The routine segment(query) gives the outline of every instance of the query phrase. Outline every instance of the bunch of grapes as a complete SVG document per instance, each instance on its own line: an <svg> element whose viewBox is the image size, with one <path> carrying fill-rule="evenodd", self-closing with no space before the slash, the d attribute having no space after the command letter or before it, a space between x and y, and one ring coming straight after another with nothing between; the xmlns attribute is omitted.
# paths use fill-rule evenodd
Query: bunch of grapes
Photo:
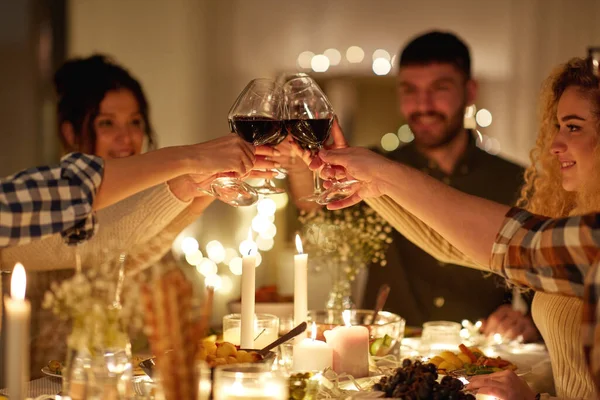
<svg viewBox="0 0 600 400"><path fill-rule="evenodd" d="M460 380L448 376L444 376L439 384L437 381L438 377L436 365L432 364L424 364L419 361L412 362L408 359L404 359L402 364L402 368L398 368L393 376L389 377L383 377L380 382L374 385L373 390L385 392L385 398L395 398L409 400L417 400L421 399L432 400L476 400L473 395L462 392L463 384Z"/></svg>

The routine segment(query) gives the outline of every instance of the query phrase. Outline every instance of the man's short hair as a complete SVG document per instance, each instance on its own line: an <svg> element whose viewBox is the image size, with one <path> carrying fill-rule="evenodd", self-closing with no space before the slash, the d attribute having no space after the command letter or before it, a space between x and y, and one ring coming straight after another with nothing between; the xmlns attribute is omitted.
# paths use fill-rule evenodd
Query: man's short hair
<svg viewBox="0 0 600 400"><path fill-rule="evenodd" d="M454 65L460 71L464 73L467 79L471 79L471 65L470 52L468 47L459 37L449 32L435 31L431 31L414 38L407 44L401 52L399 59L399 67L422 65L426 65L434 63L445 63Z"/></svg>

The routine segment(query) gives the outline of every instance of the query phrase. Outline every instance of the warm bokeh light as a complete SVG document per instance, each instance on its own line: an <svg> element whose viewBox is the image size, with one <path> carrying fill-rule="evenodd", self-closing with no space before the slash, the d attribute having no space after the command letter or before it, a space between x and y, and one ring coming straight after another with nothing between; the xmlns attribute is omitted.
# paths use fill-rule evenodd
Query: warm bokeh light
<svg viewBox="0 0 600 400"><path fill-rule="evenodd" d="M352 46L347 49L346 54L346 59L351 63L359 63L363 61L365 53L364 53L363 49L357 46Z"/></svg>
<svg viewBox="0 0 600 400"><path fill-rule="evenodd" d="M475 118L478 125L482 127L487 127L491 125L492 121L492 115L490 111L486 109L480 109L476 114Z"/></svg>
<svg viewBox="0 0 600 400"><path fill-rule="evenodd" d="M212 287L215 291L219 291L222 287L222 277L216 274L212 274L205 277L205 285L208 287Z"/></svg>
<svg viewBox="0 0 600 400"><path fill-rule="evenodd" d="M300 53L297 60L297 63L299 67L307 69L311 68L311 63L313 56L314 58L314 53L313 53L309 51L305 51L301 53Z"/></svg>
<svg viewBox="0 0 600 400"><path fill-rule="evenodd" d="M325 72L329 69L330 63L329 59L324 55L323 54L319 54L314 56L311 61L311 67L314 72Z"/></svg>
<svg viewBox="0 0 600 400"><path fill-rule="evenodd" d="M231 260L229 264L229 268L233 275L240 276L242 275L242 265L243 261L241 257L236 257Z"/></svg>
<svg viewBox="0 0 600 400"><path fill-rule="evenodd" d="M203 259L203 255L201 251L200 250L196 250L196 251L191 253L185 254L185 258L187 262L191 265L199 265Z"/></svg>
<svg viewBox="0 0 600 400"><path fill-rule="evenodd" d="M326 50L325 50L323 54L328 58L331 66L338 66L341 61L342 56L340 52L336 49L335 48L331 48Z"/></svg>
<svg viewBox="0 0 600 400"><path fill-rule="evenodd" d="M230 294L233 289L233 283L232 279L228 276L225 275L221 276L221 285L220 292L224 294Z"/></svg>
<svg viewBox="0 0 600 400"><path fill-rule="evenodd" d="M260 200L257 204L257 209L258 213L262 216L269 216L274 215L277 209L277 205L276 203L272 198L268 197L269 198L264 198Z"/></svg>
<svg viewBox="0 0 600 400"><path fill-rule="evenodd" d="M232 248L227 248L225 251L225 258L223 262L224 264L229 265L232 259L233 259L236 257L238 257L238 251Z"/></svg>
<svg viewBox="0 0 600 400"><path fill-rule="evenodd" d="M403 124L398 130L397 135L400 141L404 143L409 143L413 141L414 139L414 135L408 124Z"/></svg>
<svg viewBox="0 0 600 400"><path fill-rule="evenodd" d="M267 239L271 238L270 239L274 238L277 232L277 228L276 227L272 222L263 233L262 231L259 235L263 238Z"/></svg>
<svg viewBox="0 0 600 400"><path fill-rule="evenodd" d="M259 236L256 240L257 246L260 251L267 251L271 250L274 246L274 239L270 238L264 238L259 235Z"/></svg>
<svg viewBox="0 0 600 400"><path fill-rule="evenodd" d="M275 194L270 196L270 198L274 201L276 205L276 209L279 210L285 208L289 202L289 196L284 192L285 193Z"/></svg>
<svg viewBox="0 0 600 400"><path fill-rule="evenodd" d="M391 71L391 65L389 61L383 58L378 58L373 61L372 67L373 71L376 75L377 75L381 76L386 75Z"/></svg>
<svg viewBox="0 0 600 400"><path fill-rule="evenodd" d="M400 141L398 137L395 133L387 133L381 137L381 145L383 149L387 151L391 151L395 150L399 147L400 143Z"/></svg>
<svg viewBox="0 0 600 400"><path fill-rule="evenodd" d="M199 248L199 244L197 240L195 238L191 237L187 237L182 240L181 247L182 251L186 254L192 253L196 252Z"/></svg>
<svg viewBox="0 0 600 400"><path fill-rule="evenodd" d="M200 264L196 266L197 271L201 274L206 277L217 273L218 269L217 265L211 260L206 258L205 257Z"/></svg>
<svg viewBox="0 0 600 400"><path fill-rule="evenodd" d="M206 246L207 255L214 263L218 264L224 261L226 256L224 247L218 240L214 240L209 242Z"/></svg>
<svg viewBox="0 0 600 400"><path fill-rule="evenodd" d="M258 233L264 232L272 223L268 218L262 215L256 215L252 220L251 225L253 230Z"/></svg>

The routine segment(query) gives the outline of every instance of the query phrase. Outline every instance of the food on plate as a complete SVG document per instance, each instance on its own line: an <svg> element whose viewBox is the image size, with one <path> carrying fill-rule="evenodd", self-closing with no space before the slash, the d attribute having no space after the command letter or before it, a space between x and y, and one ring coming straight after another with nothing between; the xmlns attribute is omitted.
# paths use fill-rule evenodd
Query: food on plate
<svg viewBox="0 0 600 400"><path fill-rule="evenodd" d="M227 342L215 342L208 340L203 340L199 347L196 359L206 361L210 367L214 367L220 365L240 363L256 363L262 361L263 357L258 352L252 351L240 350L239 347Z"/></svg>
<svg viewBox="0 0 600 400"><path fill-rule="evenodd" d="M438 375L436 366L432 363L424 364L419 361L412 362L410 359L405 359L402 364L402 368L398 368L393 376L384 377L372 387L376 391L384 392L386 398L410 399L436 399L443 400L447 399L468 400L476 400L473 395L462 392L464 386L461 381L449 376L444 376L439 383L437 381Z"/></svg>
<svg viewBox="0 0 600 400"><path fill-rule="evenodd" d="M435 365L440 373L450 373L454 371L464 369L466 375L477 375L488 374L508 369L513 370L517 369L515 365L510 362L499 357L493 358L485 356L481 350L475 347L469 348L462 344L459 347L460 352L456 354L450 351L442 351L439 355L432 358L429 362Z"/></svg>
<svg viewBox="0 0 600 400"><path fill-rule="evenodd" d="M47 366L49 371L54 374L58 375L62 375L62 371L63 367L61 363L59 361L55 360L51 360L48 364Z"/></svg>

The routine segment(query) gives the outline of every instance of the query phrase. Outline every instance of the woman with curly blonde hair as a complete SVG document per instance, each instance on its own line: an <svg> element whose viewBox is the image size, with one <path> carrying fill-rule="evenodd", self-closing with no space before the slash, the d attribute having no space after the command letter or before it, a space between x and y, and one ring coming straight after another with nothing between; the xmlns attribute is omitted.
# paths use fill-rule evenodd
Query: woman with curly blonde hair
<svg viewBox="0 0 600 400"><path fill-rule="evenodd" d="M493 202L462 193L408 167L361 148L344 148L322 152L312 161L311 169L322 168L323 162L334 166L321 169L321 176L325 178L350 176L363 182L360 190L352 197L328 206L332 209L350 206L364 199L406 237L441 261L495 272L506 278L510 284L520 284L537 290L532 309L534 320L548 347L553 368L556 395L563 399L596 398L594 383L585 363L582 338L583 280L599 254L600 240L584 238L579 224L581 219L558 220L559 225L541 224L523 230L522 245L515 251L503 240L526 225L527 219L561 218L600 210L600 156L597 144L600 130L600 95L599 82L587 60L575 58L555 70L544 83L541 96L541 123L536 145L531 154L532 165L527 169L519 207L513 209ZM509 370L482 378L473 378L469 387L502 399L533 399L537 396L527 384ZM535 234L549 228L556 228L555 232L541 238ZM561 261L570 257L574 261L567 265ZM586 241L593 244L586 248L582 243ZM537 258L531 256L530 251L537 251Z"/></svg>
<svg viewBox="0 0 600 400"><path fill-rule="evenodd" d="M564 93L574 92L591 103L593 115L600 120L600 90L598 86L598 78L591 74L591 68L585 60L576 57L563 65L557 67L545 81L540 98L540 115L541 123L535 147L530 153L531 164L525 172L525 184L522 190L520 199L516 205L537 214L553 217L562 217L570 215L600 210L600 186L597 179L600 175L600 157L593 157L595 164L591 170L586 171L586 180L584 184L576 188L564 187L560 162L558 164L554 148L557 135L557 111L559 100ZM592 141L595 147L595 135ZM596 127L600 129L600 121Z"/></svg>

